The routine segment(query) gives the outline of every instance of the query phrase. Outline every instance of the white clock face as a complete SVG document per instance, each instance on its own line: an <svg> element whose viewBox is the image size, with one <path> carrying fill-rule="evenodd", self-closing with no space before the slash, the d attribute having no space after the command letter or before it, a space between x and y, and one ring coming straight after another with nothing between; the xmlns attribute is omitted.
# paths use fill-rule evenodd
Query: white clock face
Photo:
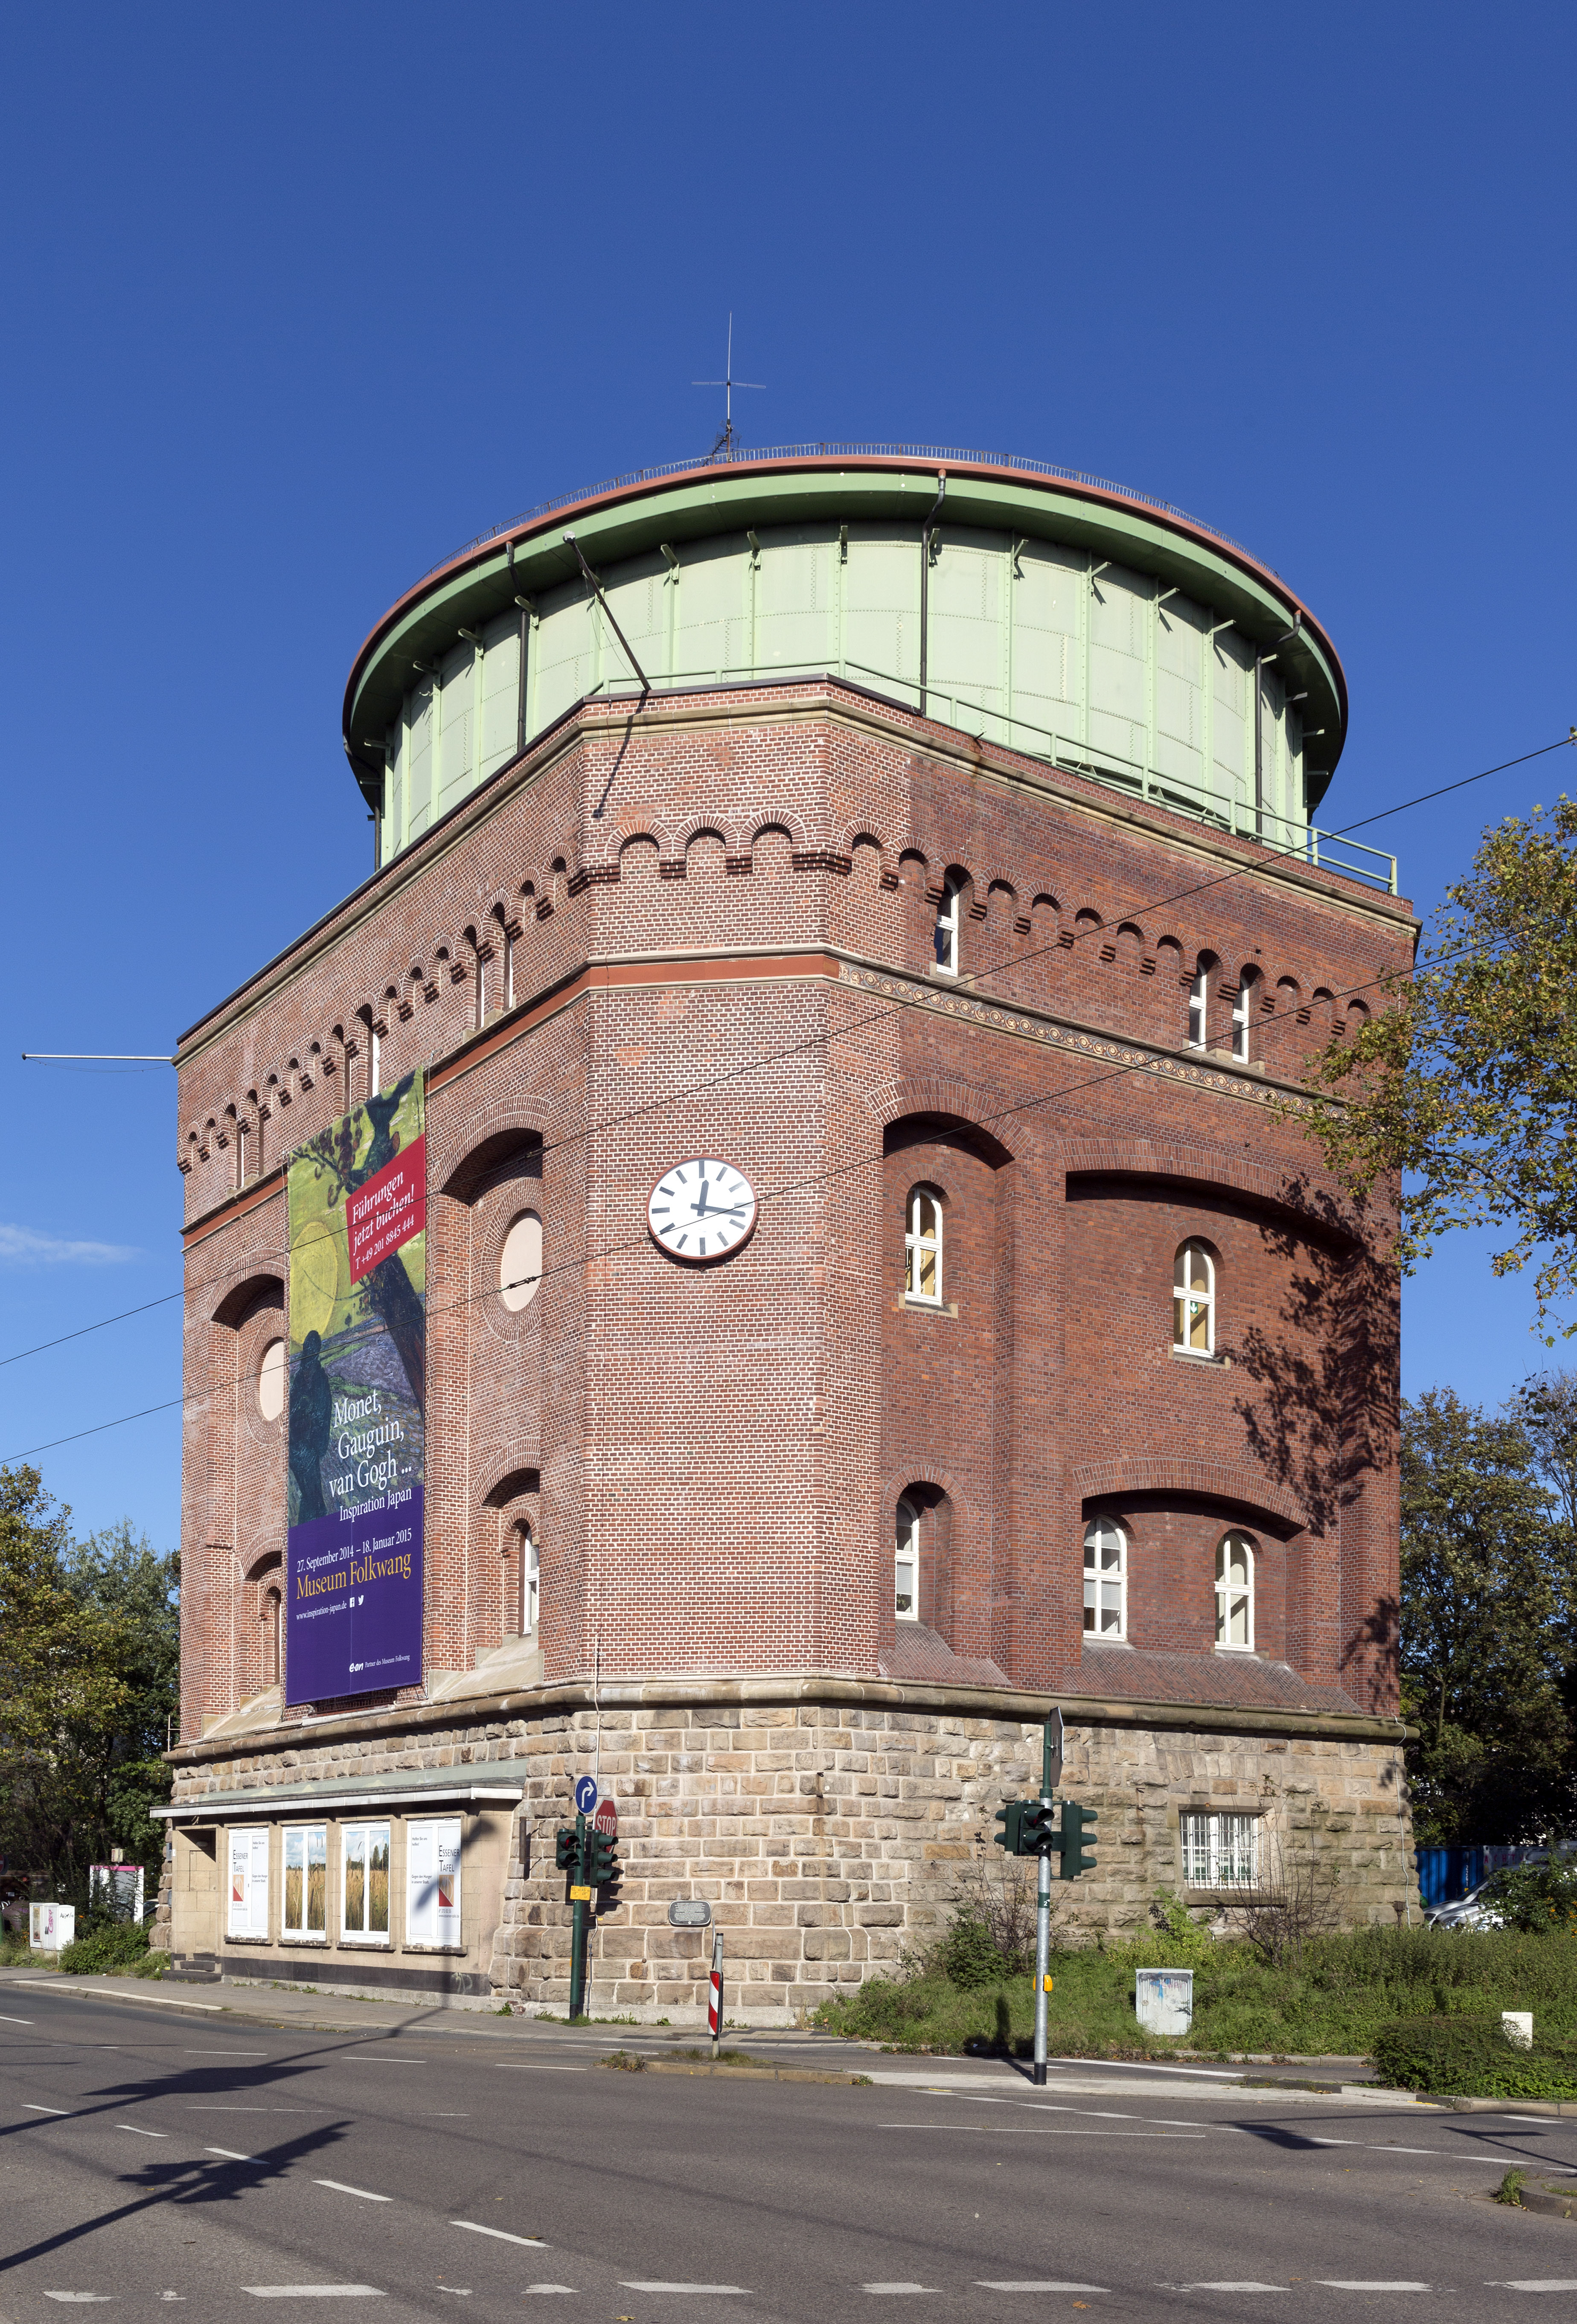
<svg viewBox="0 0 1577 2324"><path fill-rule="evenodd" d="M692 1264L713 1263L740 1250L754 1231L757 1218L756 1196L748 1180L735 1167L715 1157L702 1157L670 1166L653 1190L648 1203L648 1229L659 1248L671 1258Z"/></svg>

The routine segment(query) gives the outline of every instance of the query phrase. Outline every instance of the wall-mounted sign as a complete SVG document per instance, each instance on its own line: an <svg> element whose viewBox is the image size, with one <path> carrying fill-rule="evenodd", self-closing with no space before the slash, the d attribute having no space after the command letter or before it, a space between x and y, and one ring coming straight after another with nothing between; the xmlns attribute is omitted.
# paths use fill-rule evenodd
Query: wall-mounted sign
<svg viewBox="0 0 1577 2324"><path fill-rule="evenodd" d="M289 1443L286 1700L291 1705L419 1683L423 1676L426 1192L423 1079L418 1071L355 1108L305 1145L289 1164Z"/></svg>
<svg viewBox="0 0 1577 2324"><path fill-rule="evenodd" d="M595 1779L589 1775L584 1775L576 1781L574 1796L576 1811L589 1814L596 1806L598 1798L598 1788Z"/></svg>
<svg viewBox="0 0 1577 2324"><path fill-rule="evenodd" d="M711 1924L712 1915L711 1906L706 1901L691 1899L672 1901L668 1908L668 1920L670 1925L680 1927L704 1928Z"/></svg>

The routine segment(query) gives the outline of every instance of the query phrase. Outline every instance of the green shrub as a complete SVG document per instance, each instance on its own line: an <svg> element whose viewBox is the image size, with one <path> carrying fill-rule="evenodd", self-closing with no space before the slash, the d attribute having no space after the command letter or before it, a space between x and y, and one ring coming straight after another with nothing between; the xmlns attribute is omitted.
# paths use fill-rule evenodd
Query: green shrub
<svg viewBox="0 0 1577 2324"><path fill-rule="evenodd" d="M1378 2030L1370 2056L1379 2080L1389 2086L1446 2095L1558 2099L1577 2097L1577 2042L1547 2038L1536 2041L1530 2051L1516 2047L1508 2040L1497 2017L1434 2016L1400 2017Z"/></svg>
<svg viewBox="0 0 1577 2324"><path fill-rule="evenodd" d="M1511 1929L1526 1933L1577 1935L1577 1868L1565 1862L1543 1862L1512 1867L1491 1876L1480 1893L1480 1900Z"/></svg>
<svg viewBox="0 0 1577 2324"><path fill-rule="evenodd" d="M1021 1973L1021 1963L1004 1960L997 1937L986 1922L962 1918L950 1928L936 1950L936 1966L953 1986L967 1992L1002 1983L1010 1975Z"/></svg>
<svg viewBox="0 0 1577 2324"><path fill-rule="evenodd" d="M90 1973L94 1974L118 1973L140 1969L150 1951L147 1929L139 1923L110 1922L91 1930L60 1950L60 1969L68 1974Z"/></svg>

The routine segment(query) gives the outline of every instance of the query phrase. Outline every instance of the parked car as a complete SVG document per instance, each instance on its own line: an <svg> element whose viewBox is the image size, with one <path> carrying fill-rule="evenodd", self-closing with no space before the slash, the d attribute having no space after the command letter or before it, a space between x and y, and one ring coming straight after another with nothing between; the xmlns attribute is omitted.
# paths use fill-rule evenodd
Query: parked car
<svg viewBox="0 0 1577 2324"><path fill-rule="evenodd" d="M1426 1925L1437 1929L1458 1930L1499 1928L1504 1925L1501 1917L1480 1900L1489 1883L1483 1883L1455 1901L1429 1912L1425 1916Z"/></svg>

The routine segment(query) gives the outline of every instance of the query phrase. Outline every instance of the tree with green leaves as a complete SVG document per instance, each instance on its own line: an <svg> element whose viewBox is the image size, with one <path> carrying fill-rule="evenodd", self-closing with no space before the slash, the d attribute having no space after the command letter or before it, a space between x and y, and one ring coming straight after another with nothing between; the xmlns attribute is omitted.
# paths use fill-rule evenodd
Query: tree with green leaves
<svg viewBox="0 0 1577 2324"><path fill-rule="evenodd" d="M1577 1292L1577 804L1563 797L1552 809L1509 819L1484 833L1470 877L1447 888L1448 903L1410 978L1398 978L1381 1007L1350 1041L1334 1039L1311 1065L1317 1106L1307 1123L1333 1168L1359 1194L1401 1181L1398 1257L1408 1272L1452 1227L1488 1227L1499 1241L1491 1263L1499 1275L1533 1267L1539 1323L1553 1346L1556 1312Z"/></svg>
<svg viewBox="0 0 1577 2324"><path fill-rule="evenodd" d="M1532 1841L1565 1827L1572 1815L1571 1725L1565 1696L1570 1657L1564 1548L1527 1433L1516 1417L1488 1415L1445 1390L1433 1390L1403 1408L1401 1476L1401 1670L1404 1714L1421 1732L1408 1754L1416 1831L1421 1843Z"/></svg>
<svg viewBox="0 0 1577 2324"><path fill-rule="evenodd" d="M19 1868L48 1872L58 1893L86 1898L87 1868L119 1847L156 1881L162 1840L147 1810L171 1790L163 1760L168 1717L177 1707L179 1663L178 1559L157 1554L125 1522L77 1545L71 1538L69 1509L54 1505L35 1469L0 1469L0 1850Z"/></svg>

